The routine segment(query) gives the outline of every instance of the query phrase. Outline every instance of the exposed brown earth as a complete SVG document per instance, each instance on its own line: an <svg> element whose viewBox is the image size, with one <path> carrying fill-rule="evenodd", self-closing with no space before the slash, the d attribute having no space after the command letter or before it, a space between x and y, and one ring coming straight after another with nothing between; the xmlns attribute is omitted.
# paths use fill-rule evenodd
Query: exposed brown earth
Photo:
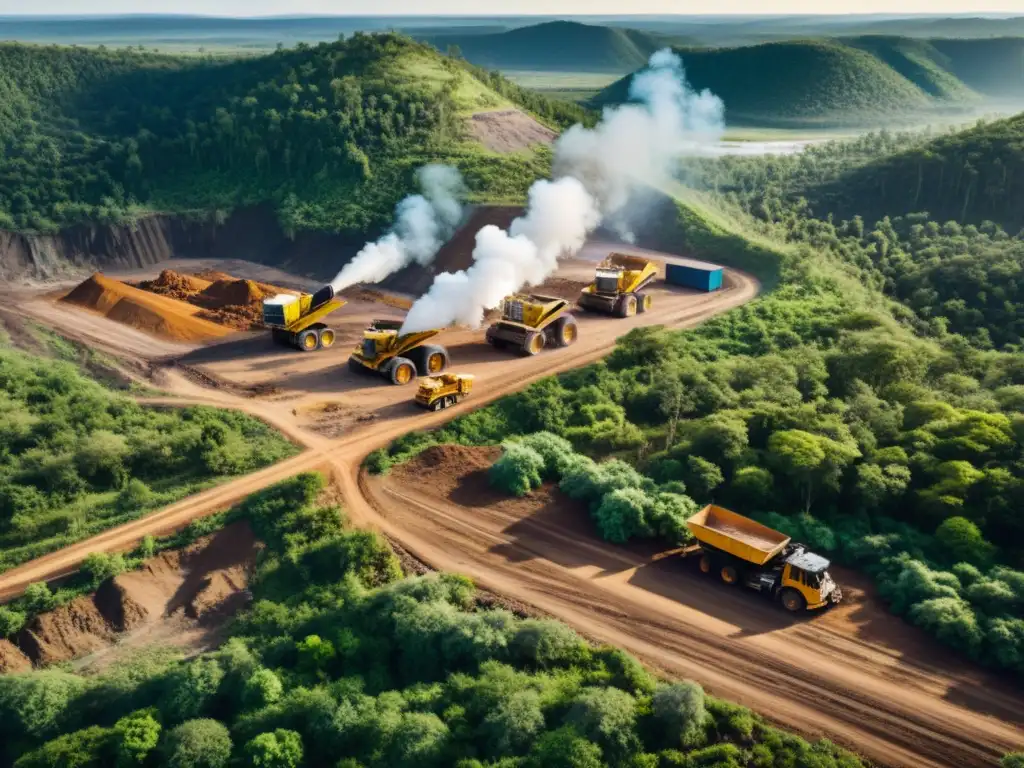
<svg viewBox="0 0 1024 768"><path fill-rule="evenodd" d="M552 144L557 137L557 133L521 111L516 109L503 110L482 112L472 115L468 122L471 136L491 151L505 154L527 150L538 145Z"/></svg>
<svg viewBox="0 0 1024 768"><path fill-rule="evenodd" d="M0 645L0 672L22 671L27 665L43 666L103 651L124 639L126 633L144 631L153 633L161 623L172 622L176 632L184 633L198 627L208 628L246 603L249 573L254 565L258 545L247 523L236 523L218 532L198 540L184 549L164 552L145 562L140 569L122 574L101 584L97 591L35 618L15 637L16 646L5 641Z"/></svg>

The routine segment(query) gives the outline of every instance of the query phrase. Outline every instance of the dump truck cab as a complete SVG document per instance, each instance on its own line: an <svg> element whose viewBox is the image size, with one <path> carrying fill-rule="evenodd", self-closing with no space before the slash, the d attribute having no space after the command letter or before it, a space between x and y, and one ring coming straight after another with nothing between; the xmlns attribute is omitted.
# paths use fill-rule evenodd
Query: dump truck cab
<svg viewBox="0 0 1024 768"><path fill-rule="evenodd" d="M357 371L371 371L379 373L396 385L409 384L418 375L424 376L438 374L444 371L449 361L448 351L440 345L429 345L424 343L440 333L440 329L401 334L402 321L374 320L364 332L363 338L353 351L349 359L350 368Z"/></svg>
<svg viewBox="0 0 1024 768"><path fill-rule="evenodd" d="M466 374L446 373L439 376L428 377L420 380L415 400L418 405L434 411L449 407L459 402L471 392L474 379L473 375Z"/></svg>
<svg viewBox="0 0 1024 768"><path fill-rule="evenodd" d="M486 340L493 346L500 349L511 348L527 355L535 355L548 346L567 347L574 343L579 335L575 318L568 312L569 302L560 298L536 294L516 294L503 299L501 306L501 317L486 330Z"/></svg>
<svg viewBox="0 0 1024 768"><path fill-rule="evenodd" d="M336 332L321 321L348 302L335 297L334 288L329 284L324 286L315 293L281 294L264 300L262 304L263 324L270 328L274 342L308 352L332 347L336 339Z"/></svg>
<svg viewBox="0 0 1024 768"><path fill-rule="evenodd" d="M793 612L816 609L840 602L843 594L828 572L830 562L801 544L795 543L786 535L744 516L715 505L708 505L687 520L687 526L699 544L684 554L700 553L700 571L710 574L717 574L726 585L740 584L781 602L786 609Z"/></svg>
<svg viewBox="0 0 1024 768"><path fill-rule="evenodd" d="M618 253L613 253L596 267L594 282L582 290L578 303L581 308L622 317L627 317L650 310L652 304L651 296L643 291L657 277L657 267L653 262L641 257Z"/></svg>

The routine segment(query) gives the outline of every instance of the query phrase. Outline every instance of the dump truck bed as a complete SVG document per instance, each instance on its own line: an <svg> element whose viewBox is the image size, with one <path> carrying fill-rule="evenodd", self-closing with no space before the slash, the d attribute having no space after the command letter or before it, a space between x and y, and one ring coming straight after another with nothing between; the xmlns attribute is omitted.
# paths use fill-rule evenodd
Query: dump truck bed
<svg viewBox="0 0 1024 768"><path fill-rule="evenodd" d="M687 520L687 526L699 542L758 565L764 565L783 550L790 541L790 537L744 516L715 505L708 505Z"/></svg>

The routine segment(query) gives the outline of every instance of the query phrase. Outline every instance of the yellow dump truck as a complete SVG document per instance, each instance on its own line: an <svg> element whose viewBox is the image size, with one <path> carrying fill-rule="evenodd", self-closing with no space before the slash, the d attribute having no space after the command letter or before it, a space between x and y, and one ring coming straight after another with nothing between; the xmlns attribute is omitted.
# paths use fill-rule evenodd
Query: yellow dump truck
<svg viewBox="0 0 1024 768"><path fill-rule="evenodd" d="M697 546L688 549L685 554L700 553L700 570L705 573L717 573L725 584L740 584L761 592L793 612L816 609L840 602L843 594L828 573L830 562L825 558L810 551L802 544L793 543L788 536L742 515L710 504L688 519L686 524L698 542Z"/></svg>
<svg viewBox="0 0 1024 768"><path fill-rule="evenodd" d="M430 410L435 411L446 408L459 402L471 392L474 379L474 375L447 373L439 376L429 377L421 379L415 399L418 404Z"/></svg>
<svg viewBox="0 0 1024 768"><path fill-rule="evenodd" d="M547 346L567 347L574 343L578 336L578 328L575 318L568 312L569 302L560 298L534 294L517 294L502 300L501 317L486 330L486 340L497 348L511 348L528 355L535 355Z"/></svg>
<svg viewBox="0 0 1024 768"><path fill-rule="evenodd" d="M582 309L623 317L630 317L639 312L645 312L651 308L652 300L650 295L642 292L657 277L657 266L645 258L618 253L613 253L596 267L594 282L582 290L578 303Z"/></svg>
<svg viewBox="0 0 1024 768"><path fill-rule="evenodd" d="M440 333L440 329L404 334L400 334L401 321L374 320L365 332L361 343L357 345L349 359L349 368L360 372L371 371L379 373L396 385L406 385L419 375L424 376L440 374L447 368L449 360L448 352L443 346L425 344L428 340Z"/></svg>
<svg viewBox="0 0 1024 768"><path fill-rule="evenodd" d="M336 298L332 285L326 285L313 294L283 294L264 300L262 306L263 323L271 329L273 340L277 343L308 352L332 347L336 339L336 332L321 321L333 312L346 304L344 300Z"/></svg>

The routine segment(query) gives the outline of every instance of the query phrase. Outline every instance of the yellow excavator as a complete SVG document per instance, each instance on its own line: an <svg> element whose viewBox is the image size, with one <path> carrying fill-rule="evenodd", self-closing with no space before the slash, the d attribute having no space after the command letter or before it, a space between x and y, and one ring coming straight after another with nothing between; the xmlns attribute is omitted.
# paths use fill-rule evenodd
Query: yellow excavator
<svg viewBox="0 0 1024 768"><path fill-rule="evenodd" d="M578 303L582 309L608 314L623 318L647 311L652 307L651 295L641 292L657 277L657 266L645 258L618 253L613 253L596 267L595 274L595 281L582 290Z"/></svg>
<svg viewBox="0 0 1024 768"><path fill-rule="evenodd" d="M434 376L421 379L415 399L417 404L432 411L440 410L451 406L459 402L471 392L474 379L473 375L467 374L445 373L438 376Z"/></svg>
<svg viewBox="0 0 1024 768"><path fill-rule="evenodd" d="M336 339L336 332L321 321L330 314L344 306L347 301L336 298L332 285L326 285L313 294L283 294L264 300L262 305L263 323L271 329L272 337L276 343L309 352L332 347Z"/></svg>
<svg viewBox="0 0 1024 768"><path fill-rule="evenodd" d="M428 340L440 333L441 329L403 334L399 333L403 321L374 320L366 331L360 344L356 346L348 361L350 369L357 372L372 371L381 374L395 385L406 385L418 376L431 376L442 373L448 366L449 354L443 346L425 344Z"/></svg>
<svg viewBox="0 0 1024 768"><path fill-rule="evenodd" d="M548 346L568 347L578 339L578 328L575 318L568 312L569 302L560 298L535 294L515 294L504 299L501 306L502 316L486 330L486 341L498 349L511 348L527 355L535 355Z"/></svg>

